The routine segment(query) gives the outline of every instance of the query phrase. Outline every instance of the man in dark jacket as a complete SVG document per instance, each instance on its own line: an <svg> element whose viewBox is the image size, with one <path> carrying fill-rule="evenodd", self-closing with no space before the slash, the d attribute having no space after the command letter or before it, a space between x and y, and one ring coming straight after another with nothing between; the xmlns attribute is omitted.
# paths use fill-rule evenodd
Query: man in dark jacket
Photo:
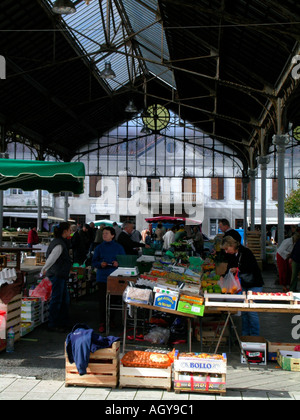
<svg viewBox="0 0 300 420"><path fill-rule="evenodd" d="M300 269L300 240L298 240L295 244L291 254L290 259L292 266L292 275L291 282L290 291L297 292L298 276Z"/></svg>
<svg viewBox="0 0 300 420"><path fill-rule="evenodd" d="M132 233L134 228L133 224L129 222L125 222L123 226L123 230L120 234L118 238L118 243L122 245L127 255L138 255L138 249L141 247L150 248L150 246L140 242L136 242L131 239L130 237Z"/></svg>
<svg viewBox="0 0 300 420"><path fill-rule="evenodd" d="M237 242L241 243L242 241L241 235L234 229L230 227L229 221L226 219L223 219L219 220L219 226L220 230L224 233L224 237L229 236L233 237Z"/></svg>

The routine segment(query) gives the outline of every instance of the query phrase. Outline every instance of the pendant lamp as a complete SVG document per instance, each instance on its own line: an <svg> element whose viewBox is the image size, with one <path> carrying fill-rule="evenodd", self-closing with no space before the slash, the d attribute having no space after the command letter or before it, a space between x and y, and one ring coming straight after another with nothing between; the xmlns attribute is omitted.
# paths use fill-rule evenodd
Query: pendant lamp
<svg viewBox="0 0 300 420"><path fill-rule="evenodd" d="M130 100L128 105L127 106L126 105L125 112L132 113L137 113L138 111L132 100Z"/></svg>
<svg viewBox="0 0 300 420"><path fill-rule="evenodd" d="M116 77L116 75L114 71L113 71L111 67L111 63L106 61L104 70L100 73L100 76L105 79L112 79Z"/></svg>
<svg viewBox="0 0 300 420"><path fill-rule="evenodd" d="M54 13L59 14L71 14L76 12L76 8L71 0L56 0L54 3L52 10Z"/></svg>

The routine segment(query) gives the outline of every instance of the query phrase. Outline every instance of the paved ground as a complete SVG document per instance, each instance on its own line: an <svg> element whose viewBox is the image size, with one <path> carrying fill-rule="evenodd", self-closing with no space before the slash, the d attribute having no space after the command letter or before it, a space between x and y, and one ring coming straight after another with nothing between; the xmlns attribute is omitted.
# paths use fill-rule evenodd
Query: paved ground
<svg viewBox="0 0 300 420"><path fill-rule="evenodd" d="M0 353L0 400L8 400L12 399L21 400L90 400L95 399L110 402L123 400L128 401L156 400L163 401L171 400L176 401L211 399L256 399L268 400L281 399L300 399L300 372L287 372L280 369L276 363L271 362L265 367L253 367L249 370L246 365L241 365L238 348L234 346L230 354L227 347L220 350L227 352L228 361L227 384L227 392L225 396L190 393L177 394L160 390L128 389L117 389L74 387L65 387L64 378L65 372L64 345L66 334L50 333L42 325L17 343L13 354ZM294 327L292 315L268 314L260 314L261 335L271 341L297 343L292 337L292 331ZM71 307L72 323L83 322L97 330L97 303L93 296L73 303ZM276 274L275 270L268 270L264 275L267 290L280 290L276 284ZM121 322L120 327L110 332L113 335L122 336ZM199 351L199 343L195 341L193 345L193 351ZM240 329L240 318L236 317L235 322Z"/></svg>

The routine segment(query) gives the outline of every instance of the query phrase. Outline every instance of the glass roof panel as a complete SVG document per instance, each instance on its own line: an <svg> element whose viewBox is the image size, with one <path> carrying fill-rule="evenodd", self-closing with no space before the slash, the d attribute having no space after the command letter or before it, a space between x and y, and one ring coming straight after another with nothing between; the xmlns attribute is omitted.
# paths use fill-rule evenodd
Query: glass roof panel
<svg viewBox="0 0 300 420"><path fill-rule="evenodd" d="M158 7L157 0L143 0L143 2L128 0L121 2L124 8L125 14L129 20L131 31L127 30L128 26L123 21L115 2L111 0L111 6L109 16L106 7L107 2L102 2L102 13L98 0L91 0L89 6L83 1L76 5L76 13L69 15L63 15L62 18L79 47L83 50L83 54L88 54L90 58L95 64L100 72L104 69L105 62L110 62L113 70L116 74L115 79L105 81L112 90L117 90L143 73L138 58L132 58L137 54L149 72L158 77L170 85L174 83L172 72L160 63L164 60L169 60L169 53L165 35L162 29L162 25L157 21L157 15L156 11ZM131 37L133 32L138 34L134 36L139 52L132 49L129 42L125 45L124 38ZM104 48L108 43L113 45L116 49L111 52ZM46 0L52 8L55 0Z"/></svg>

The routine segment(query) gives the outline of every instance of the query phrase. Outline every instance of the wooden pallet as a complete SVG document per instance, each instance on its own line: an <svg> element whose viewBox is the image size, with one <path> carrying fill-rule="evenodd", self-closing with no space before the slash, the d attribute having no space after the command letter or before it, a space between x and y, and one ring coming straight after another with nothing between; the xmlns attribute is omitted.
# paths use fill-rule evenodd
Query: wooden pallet
<svg viewBox="0 0 300 420"><path fill-rule="evenodd" d="M261 233L259 232L247 232L247 246L252 252L255 257L260 268L262 267L261 244Z"/></svg>
<svg viewBox="0 0 300 420"><path fill-rule="evenodd" d="M124 367L121 362L120 369L120 382L119 386L122 390L123 387L144 388L149 388L154 389L161 388L166 389L169 393L172 388L172 366L166 369L154 368Z"/></svg>
<svg viewBox="0 0 300 420"><path fill-rule="evenodd" d="M66 356L65 379L65 386L76 385L74 386L97 387L105 387L114 388L118 387L119 377L120 341L113 343L112 348L102 349L90 354L89 364L87 368L87 373L84 375L79 375L76 365L69 363L67 355Z"/></svg>
<svg viewBox="0 0 300 420"><path fill-rule="evenodd" d="M4 304L0 298L0 309L1 311L5 311L7 313L6 328L6 333L11 327L14 329L15 337L15 342L19 340L20 338L21 315L22 295L20 294L21 295L16 295L8 304ZM1 343L0 351L5 350L6 346L6 341L2 340Z"/></svg>

